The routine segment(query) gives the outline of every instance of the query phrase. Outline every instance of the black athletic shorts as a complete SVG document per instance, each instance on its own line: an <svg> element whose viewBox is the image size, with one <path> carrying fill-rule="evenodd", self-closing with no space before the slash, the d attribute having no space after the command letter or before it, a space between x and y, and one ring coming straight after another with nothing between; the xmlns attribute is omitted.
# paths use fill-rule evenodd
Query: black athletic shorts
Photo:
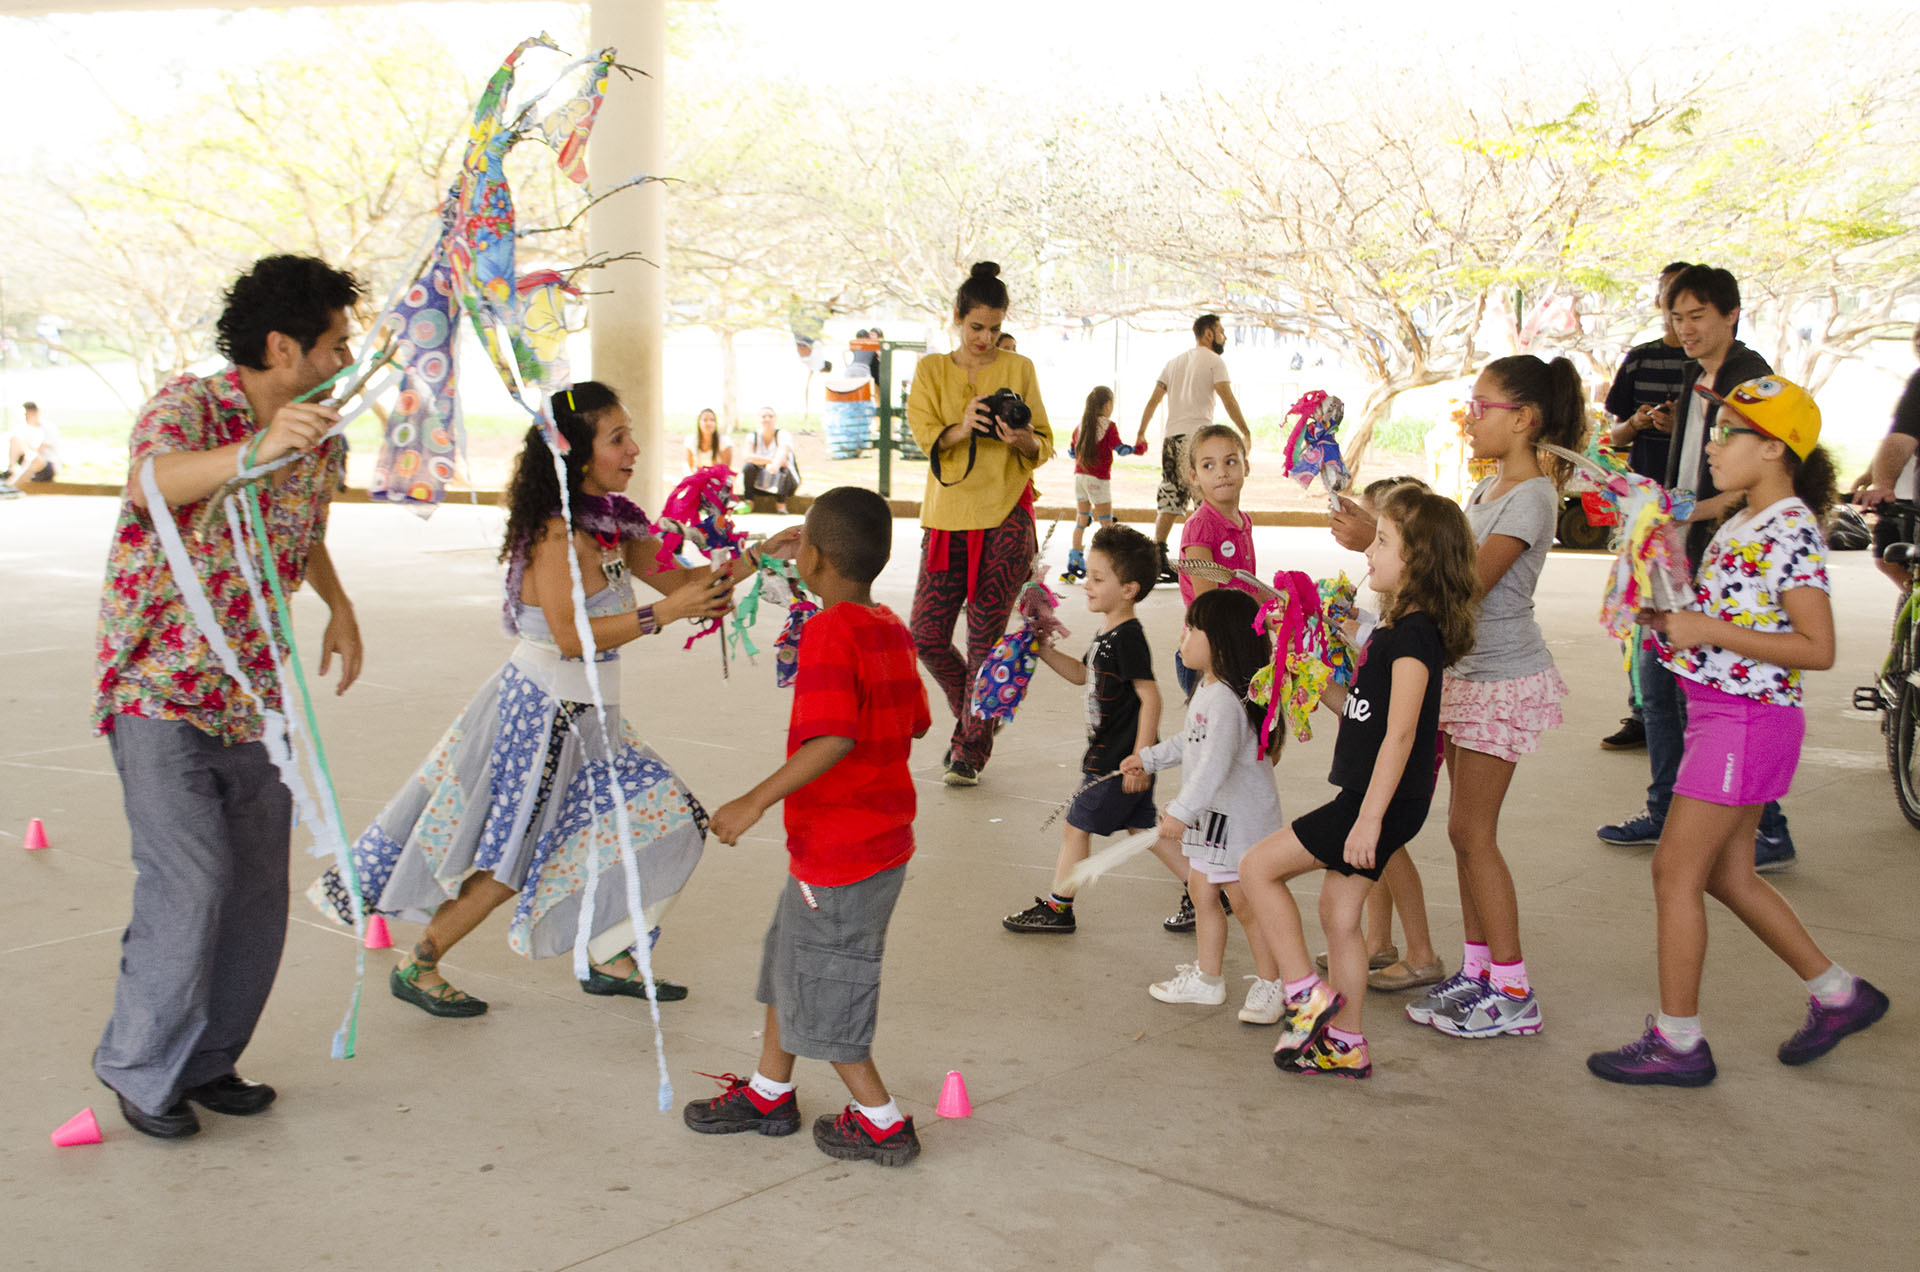
<svg viewBox="0 0 1920 1272"><path fill-rule="evenodd" d="M1403 799L1389 802L1383 820L1373 868L1361 870L1344 861L1346 841L1360 814L1363 799L1362 792L1341 790L1332 801L1296 819L1292 824L1293 832L1310 854L1331 870L1347 875L1358 875L1378 881L1383 867L1394 852L1405 846L1421 829L1429 812L1430 801L1426 799Z"/></svg>

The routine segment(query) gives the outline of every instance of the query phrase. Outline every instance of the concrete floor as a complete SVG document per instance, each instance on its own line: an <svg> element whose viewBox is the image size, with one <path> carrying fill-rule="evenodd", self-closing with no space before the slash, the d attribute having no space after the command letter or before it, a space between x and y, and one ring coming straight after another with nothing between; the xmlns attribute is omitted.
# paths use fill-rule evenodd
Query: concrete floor
<svg viewBox="0 0 1920 1272"><path fill-rule="evenodd" d="M251 1121L208 1116L197 1139L166 1145L128 1130L87 1064L107 1013L133 873L111 760L87 729L95 609L113 504L97 498L33 498L0 505L0 949L8 1081L0 1087L0 1224L9 1268L689 1269L898 1267L1297 1268L1912 1267L1905 1238L1920 1115L1915 924L1920 838L1896 813L1875 723L1846 705L1879 658L1892 593L1860 552L1835 561L1841 660L1812 681L1808 741L1790 810L1802 864L1777 881L1831 954L1887 989L1897 1004L1886 1022L1806 1069L1782 1068L1772 1050L1802 1019L1803 988L1726 914L1715 912L1704 1013L1722 1076L1705 1091L1621 1090L1589 1077L1583 1056L1636 1035L1655 998L1647 851L1601 847L1590 829L1638 807L1645 757L1596 748L1622 711L1618 658L1593 621L1604 559L1557 554L1542 578L1539 608L1572 693L1566 726L1520 767L1502 826L1548 1027L1534 1038L1461 1043L1405 1022L1391 997L1368 1003L1376 1076L1366 1084L1305 1082L1274 1072L1269 1031L1237 1024L1233 1010L1163 1006L1144 992L1193 949L1158 928L1178 892L1152 861L1104 881L1083 900L1080 933L1068 939L1016 938L997 922L1046 884L1058 838L1040 824L1071 788L1080 747L1080 695L1046 673L976 791L939 786L940 730L916 747L920 848L892 930L876 1059L920 1129L925 1154L901 1172L831 1161L802 1136L700 1138L654 1110L655 1070L643 1004L582 996L561 959L532 965L507 951L498 917L446 961L454 980L494 1003L481 1020L440 1022L389 998L374 956L355 1060L331 1061L327 1045L350 990L354 946L298 899L276 992L242 1069L279 1087L280 1103ZM318 705L348 822L364 825L508 648L497 625L496 512L449 507L428 523L383 507L341 507L330 538L370 650L362 684ZM665 1009L669 1066L681 1100L713 1090L694 1070L750 1072L758 1049L752 992L761 933L785 864L775 817L737 849L715 845L668 921L658 963L694 994ZM627 659L627 698L635 725L712 805L741 792L779 758L787 704L765 664L721 683L713 649L645 641ZM1415 848L1443 956L1457 962L1459 923L1442 796ZM1317 530L1261 530L1260 560L1325 573L1358 565ZM1290 813L1321 798L1330 743L1291 746L1278 771ZM901 522L879 597L905 612L917 535ZM85 1104L100 1111L104 1145L55 1151L46 1134ZM1142 610L1168 681L1180 604L1168 588ZM802 1062L799 1095L808 1118L845 1100L827 1066ZM975 1115L943 1122L931 1108L947 1069L966 1074ZM323 609L309 596L295 606L305 647L316 648ZM19 850L32 816L45 819L51 851ZM1226 969L1236 988L1250 961L1237 936ZM295 894L318 868L297 849Z"/></svg>

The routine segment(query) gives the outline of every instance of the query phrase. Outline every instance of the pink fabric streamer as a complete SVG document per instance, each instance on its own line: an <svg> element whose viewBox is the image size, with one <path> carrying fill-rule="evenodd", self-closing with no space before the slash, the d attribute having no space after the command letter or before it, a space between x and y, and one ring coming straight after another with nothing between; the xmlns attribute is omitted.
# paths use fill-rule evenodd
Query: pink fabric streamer
<svg viewBox="0 0 1920 1272"><path fill-rule="evenodd" d="M1304 572L1281 570L1274 575L1272 585L1281 596L1262 605L1252 625L1257 632L1267 632L1270 619L1278 617L1278 627L1271 632L1274 650L1273 677L1260 737L1263 753L1267 753L1275 722L1291 702L1298 704L1299 694L1293 681L1315 664L1325 668L1326 674L1313 676L1322 685L1332 670L1329 634L1321 608L1320 591L1315 581ZM1309 735L1297 730L1304 742Z"/></svg>

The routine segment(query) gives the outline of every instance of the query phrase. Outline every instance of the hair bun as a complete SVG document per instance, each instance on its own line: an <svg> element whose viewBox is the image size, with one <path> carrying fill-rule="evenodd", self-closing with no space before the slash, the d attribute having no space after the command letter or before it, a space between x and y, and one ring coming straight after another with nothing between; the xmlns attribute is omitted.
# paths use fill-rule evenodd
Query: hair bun
<svg viewBox="0 0 1920 1272"><path fill-rule="evenodd" d="M1000 266L996 262L985 261L972 264L969 276L972 279L990 279L998 277L1000 270Z"/></svg>

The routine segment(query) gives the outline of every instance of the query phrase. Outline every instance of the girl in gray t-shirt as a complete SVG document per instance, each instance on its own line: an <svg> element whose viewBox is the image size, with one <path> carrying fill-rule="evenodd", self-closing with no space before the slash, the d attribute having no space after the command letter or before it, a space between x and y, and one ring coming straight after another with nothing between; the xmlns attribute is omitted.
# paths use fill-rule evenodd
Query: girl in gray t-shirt
<svg viewBox="0 0 1920 1272"><path fill-rule="evenodd" d="M1511 875L1497 843L1498 817L1519 757L1536 749L1541 733L1561 723L1560 700L1567 693L1533 614L1533 591L1554 536L1559 502L1558 475L1543 464L1538 448L1542 442L1579 449L1586 431L1584 394L1577 371L1568 360L1521 355L1493 361L1476 380L1469 403L1467 433L1473 457L1497 461L1497 472L1473 490L1465 511L1478 543L1476 564L1481 591L1475 647L1445 674L1440 710L1451 789L1449 828L1460 882L1465 948L1460 971L1407 1009L1409 1017L1455 1037L1537 1033L1542 1017L1521 956L1517 900Z"/></svg>

